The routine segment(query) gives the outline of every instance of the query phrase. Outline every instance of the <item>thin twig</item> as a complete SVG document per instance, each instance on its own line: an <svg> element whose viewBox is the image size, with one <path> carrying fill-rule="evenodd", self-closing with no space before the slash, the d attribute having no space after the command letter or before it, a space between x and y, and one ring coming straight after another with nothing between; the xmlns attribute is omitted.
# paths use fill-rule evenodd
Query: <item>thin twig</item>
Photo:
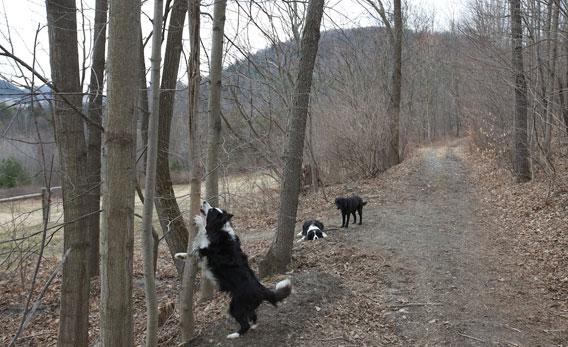
<svg viewBox="0 0 568 347"><path fill-rule="evenodd" d="M440 303L404 303L406 304L401 304L388 306L388 308L393 309L395 309L407 307L411 307L428 306L441 306L444 304Z"/></svg>
<svg viewBox="0 0 568 347"><path fill-rule="evenodd" d="M35 312L41 304L43 298L48 288L52 282L58 274L62 269L65 262L72 248L69 248L65 253L62 259L45 284L43 288L38 297L32 306L27 315L27 317L22 330L26 329L28 325L31 321Z"/></svg>
<svg viewBox="0 0 568 347"><path fill-rule="evenodd" d="M40 246L40 249L33 276L28 296L26 300L24 311L19 327L10 344L10 346L14 346L18 338L22 332L25 327L26 319L28 312L28 310L33 294L43 255L45 248L45 243L47 236L48 227L50 210L50 205L48 204L44 206L45 210L43 223L42 238ZM49 186L45 191L47 193L47 197L44 201L50 201L51 195L51 190Z"/></svg>
<svg viewBox="0 0 568 347"><path fill-rule="evenodd" d="M474 340L482 343L486 343L486 341L482 339L478 338L476 338L476 337L461 333L462 332L458 332L458 335Z"/></svg>

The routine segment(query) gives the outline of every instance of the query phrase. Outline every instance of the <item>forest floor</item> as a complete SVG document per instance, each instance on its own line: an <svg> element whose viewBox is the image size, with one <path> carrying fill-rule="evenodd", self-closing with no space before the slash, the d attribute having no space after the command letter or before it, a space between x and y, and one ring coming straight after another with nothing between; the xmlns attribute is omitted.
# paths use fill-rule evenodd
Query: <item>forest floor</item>
<svg viewBox="0 0 568 347"><path fill-rule="evenodd" d="M565 176L556 178L554 184L542 180L520 185L513 183L509 173L496 166L492 158L468 149L465 140L449 144L418 149L412 157L375 179L362 180L325 188L324 193L302 195L298 218L299 223L306 218L319 218L329 229L327 239L295 244L289 274L294 286L294 293L276 308L264 303L259 309L259 327L236 340L228 340L224 337L238 326L227 314L227 297L218 293L212 302L197 304L197 326L193 346L378 346L382 345L521 346L568 346L568 181ZM253 209L235 209L235 227L255 271L259 259L270 245L277 214L273 209L265 215ZM21 341L23 345L45 345L54 343L57 333L57 309L59 282L57 278ZM8 274L0 272L0 323L5 327L0 334L0 345L5 343L16 328L21 312L22 292ZM165 318L176 300L179 283L165 249L161 249L158 270L158 293ZM363 212L363 224L337 230L342 218L332 203L336 195L356 193L369 202ZM144 326L144 301L141 262L135 260L134 300L137 343L142 343ZM175 313L164 319L160 332L160 344L173 346L179 343L177 330L178 318ZM95 283L92 289L91 334L94 343L98 334L98 300L99 286ZM266 286L271 286L284 276L264 280Z"/></svg>

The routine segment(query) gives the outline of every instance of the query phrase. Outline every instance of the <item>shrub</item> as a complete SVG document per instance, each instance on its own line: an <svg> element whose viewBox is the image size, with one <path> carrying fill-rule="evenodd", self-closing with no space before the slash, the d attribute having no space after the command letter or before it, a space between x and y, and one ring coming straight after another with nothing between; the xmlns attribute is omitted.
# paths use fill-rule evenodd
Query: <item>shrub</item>
<svg viewBox="0 0 568 347"><path fill-rule="evenodd" d="M28 175L23 167L19 161L14 158L8 158L0 161L0 188L11 188L29 183L30 180Z"/></svg>

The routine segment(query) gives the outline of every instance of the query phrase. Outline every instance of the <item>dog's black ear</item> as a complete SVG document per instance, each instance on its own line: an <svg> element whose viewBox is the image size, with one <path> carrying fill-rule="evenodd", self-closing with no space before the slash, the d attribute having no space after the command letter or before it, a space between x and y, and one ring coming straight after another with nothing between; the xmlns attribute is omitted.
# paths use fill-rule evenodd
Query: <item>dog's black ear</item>
<svg viewBox="0 0 568 347"><path fill-rule="evenodd" d="M233 215L234 214L226 213L225 212L225 217L227 221L230 221L232 219Z"/></svg>

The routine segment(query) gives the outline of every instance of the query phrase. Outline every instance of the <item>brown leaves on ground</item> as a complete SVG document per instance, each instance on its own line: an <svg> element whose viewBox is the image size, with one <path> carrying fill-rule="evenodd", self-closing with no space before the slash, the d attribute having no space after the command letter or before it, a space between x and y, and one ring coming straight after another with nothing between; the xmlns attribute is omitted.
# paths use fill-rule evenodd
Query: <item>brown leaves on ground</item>
<svg viewBox="0 0 568 347"><path fill-rule="evenodd" d="M389 266L388 255L372 252L349 244L346 234L339 231L330 231L334 236L322 242L303 242L295 245L290 273L295 287L302 291L294 293L276 314L266 308L264 315L277 315L282 322L286 322L295 345L325 346L334 345L359 345L396 344L398 338L387 317L389 309L386 300L384 277L380 274ZM509 172L497 165L493 155L473 150L467 156L473 170L472 175L479 188L480 213L511 262L508 266L518 278L528 278L531 284L530 294L550 302L560 319L568 319L568 162L556 162L557 175L553 180L543 174L527 184L515 184ZM325 221L338 213L333 202L336 196L354 193L360 194L369 204L367 208L377 208L385 198L383 187L396 184L416 168L413 157L409 159L376 179L354 180L341 185L323 188L319 194L304 193L301 198L297 219L299 223L307 218L317 218ZM270 246L270 233L275 230L278 195L276 191L270 190L248 197L246 202L228 208L235 214L235 230L242 236L244 250L249 256L252 267L256 270L258 261ZM178 343L178 327L177 298L179 291L179 281L165 245L160 244L157 278L158 299L161 306L159 340L161 345L173 346ZM8 344L19 323L31 273L24 274L25 285L19 280L20 274L15 272L0 272L0 324L3 328L0 334L0 345ZM21 345L42 346L55 345L57 336L60 279L56 278L47 292L32 322L19 341ZM228 297L217 293L213 301L196 303L196 336L203 338L202 345L225 342L220 339L213 341L212 334L225 334L219 328L219 322L228 322ZM145 325L145 314L142 264L137 240L134 268L133 298L136 345L143 344ZM95 344L99 331L99 303L100 287L96 278L91 287L90 342ZM58 262L55 257L48 257L42 264L34 299ZM281 278L271 278L264 283L271 287ZM260 338L271 339L267 331L263 331ZM402 191L399 200L408 199ZM301 329L304 324L309 324L309 329ZM325 225L333 229L337 225Z"/></svg>
<svg viewBox="0 0 568 347"><path fill-rule="evenodd" d="M530 283L531 295L550 301L550 306L568 320L568 160L559 160L555 163L557 175L547 174L539 171L532 182L517 184L510 173L498 165L493 154L471 151L470 160L476 170L473 175L483 193L480 197L482 208L480 212L489 228L493 229L496 240L502 244L504 250L508 253L512 268L516 269L516 275Z"/></svg>

